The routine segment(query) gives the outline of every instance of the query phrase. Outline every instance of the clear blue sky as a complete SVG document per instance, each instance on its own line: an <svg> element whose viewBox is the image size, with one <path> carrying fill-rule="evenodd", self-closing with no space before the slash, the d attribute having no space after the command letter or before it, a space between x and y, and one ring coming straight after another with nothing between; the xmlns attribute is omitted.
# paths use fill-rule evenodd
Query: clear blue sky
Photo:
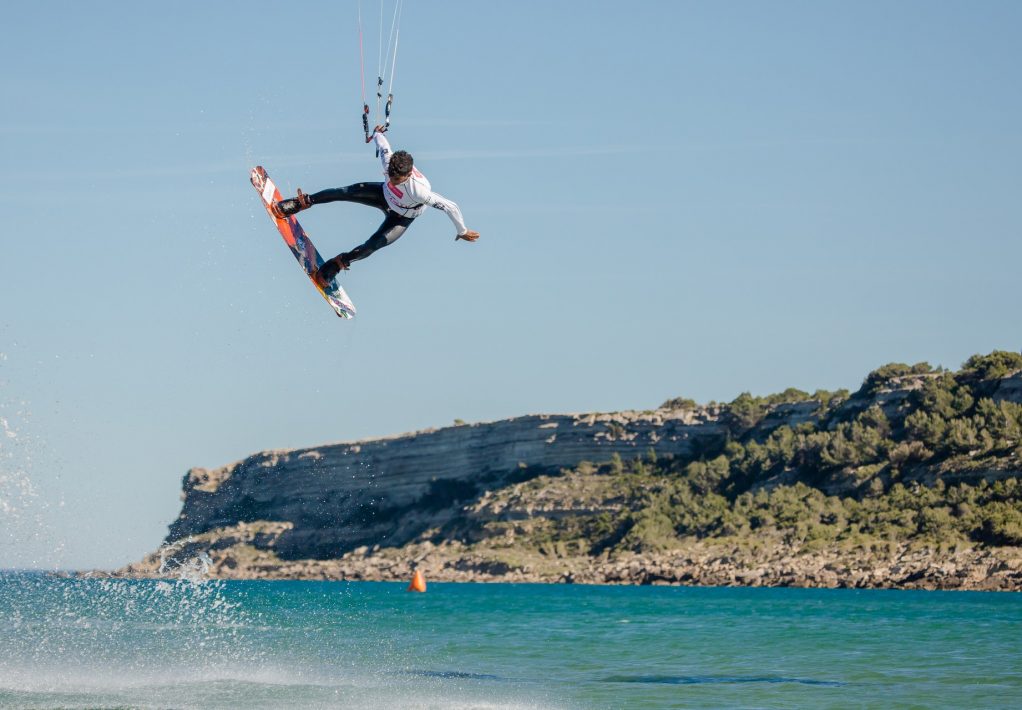
<svg viewBox="0 0 1022 710"><path fill-rule="evenodd" d="M1019 348L1020 180L1022 170L1021 5L1014 2L593 2L406 2L401 29L392 143L410 150L437 190L460 204L478 244L455 243L449 219L431 210L397 244L358 264L342 280L360 310L356 321L340 321L310 288L266 216L246 175L259 162L288 193L379 179L378 163L362 142L355 2L20 3L5 8L0 101L0 419L0 566L114 566L155 549L179 510L180 480L190 466L216 467L267 448L298 447L529 413L650 408L675 395L727 401L743 391L856 387L870 369L893 360L957 366L972 353ZM369 208L335 203L303 214L302 223L328 257L362 242L380 220ZM378 4L365 0L368 81L376 70Z"/></svg>

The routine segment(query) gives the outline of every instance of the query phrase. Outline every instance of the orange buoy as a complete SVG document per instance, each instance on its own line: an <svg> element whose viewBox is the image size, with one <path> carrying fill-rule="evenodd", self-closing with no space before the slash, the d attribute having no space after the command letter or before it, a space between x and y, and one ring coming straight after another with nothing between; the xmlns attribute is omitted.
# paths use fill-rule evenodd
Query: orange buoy
<svg viewBox="0 0 1022 710"><path fill-rule="evenodd" d="M410 592L426 592L426 582L424 576L420 570L416 570L410 583L407 589Z"/></svg>

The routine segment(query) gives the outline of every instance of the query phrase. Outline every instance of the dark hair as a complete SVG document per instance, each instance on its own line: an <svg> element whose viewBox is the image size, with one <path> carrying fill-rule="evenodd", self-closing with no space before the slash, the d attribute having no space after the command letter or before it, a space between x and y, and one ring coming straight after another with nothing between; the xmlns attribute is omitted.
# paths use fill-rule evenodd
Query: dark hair
<svg viewBox="0 0 1022 710"><path fill-rule="evenodd" d="M413 168L413 157L407 152L402 150L394 152L388 164L388 174L392 177L400 177L411 173Z"/></svg>

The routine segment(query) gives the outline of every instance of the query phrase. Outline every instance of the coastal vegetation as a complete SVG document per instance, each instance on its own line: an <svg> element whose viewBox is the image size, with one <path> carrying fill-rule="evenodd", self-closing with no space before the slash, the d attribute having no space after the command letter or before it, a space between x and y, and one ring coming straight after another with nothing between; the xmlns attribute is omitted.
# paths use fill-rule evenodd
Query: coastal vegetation
<svg viewBox="0 0 1022 710"><path fill-rule="evenodd" d="M630 461L616 455L604 463L587 462L495 492L485 504L492 510L522 511L522 515L477 515L437 534L462 536L479 544L540 550L554 556L660 552L681 547L693 539L743 545L775 543L809 552L826 548L862 547L877 550L908 544L949 549L974 546L1022 546L1022 404L996 396L1000 379L1022 370L1022 355L1005 351L970 358L957 373L922 364L888 364L868 374L857 393L818 391L812 394L793 389L762 398L745 393L721 407L728 423L727 435L690 458L658 455L654 447ZM770 420L787 407L809 412L800 423L770 425ZM665 401L664 408L693 408L691 400L681 398ZM572 498L571 512L543 501Z"/></svg>

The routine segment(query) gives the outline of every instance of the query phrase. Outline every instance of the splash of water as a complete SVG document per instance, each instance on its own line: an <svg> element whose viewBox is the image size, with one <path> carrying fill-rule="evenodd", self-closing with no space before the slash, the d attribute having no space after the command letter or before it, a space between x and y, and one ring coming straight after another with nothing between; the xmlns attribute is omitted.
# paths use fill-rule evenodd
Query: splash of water
<svg viewBox="0 0 1022 710"><path fill-rule="evenodd" d="M64 555L66 540L54 530L53 521L64 506L63 494L45 490L49 481L35 477L40 470L49 472L51 477L58 479L61 465L33 425L33 414L30 402L11 393L5 369L8 358L7 353L0 353L0 567L58 568Z"/></svg>
<svg viewBox="0 0 1022 710"><path fill-rule="evenodd" d="M198 556L179 558L170 555L182 549L188 549L194 542L194 538L190 536L185 539L163 544L159 550L160 564L158 570L159 576L164 577L176 572L178 579L198 583L208 578L212 560L206 551L202 551Z"/></svg>
<svg viewBox="0 0 1022 710"><path fill-rule="evenodd" d="M0 543L13 544L18 541L19 531L37 507L39 494L28 473L31 462L30 448L30 440L20 434L17 420L12 421L13 417L21 418L25 416L24 409L19 408L12 414L0 414L0 517L3 522L3 534L0 538ZM27 521L41 524L41 519ZM0 411L8 408L0 403Z"/></svg>
<svg viewBox="0 0 1022 710"><path fill-rule="evenodd" d="M132 678L145 679L145 683L176 682L181 676L214 677L231 674L231 669L260 665L264 651L245 640L244 629L253 623L237 598L229 596L223 581L192 579L193 566L189 566L178 578L170 580L128 580L91 576L57 580L47 575L21 576L16 584L0 585L0 601L11 611L0 623L0 675L7 686L28 689L75 687L115 687L132 684Z"/></svg>

